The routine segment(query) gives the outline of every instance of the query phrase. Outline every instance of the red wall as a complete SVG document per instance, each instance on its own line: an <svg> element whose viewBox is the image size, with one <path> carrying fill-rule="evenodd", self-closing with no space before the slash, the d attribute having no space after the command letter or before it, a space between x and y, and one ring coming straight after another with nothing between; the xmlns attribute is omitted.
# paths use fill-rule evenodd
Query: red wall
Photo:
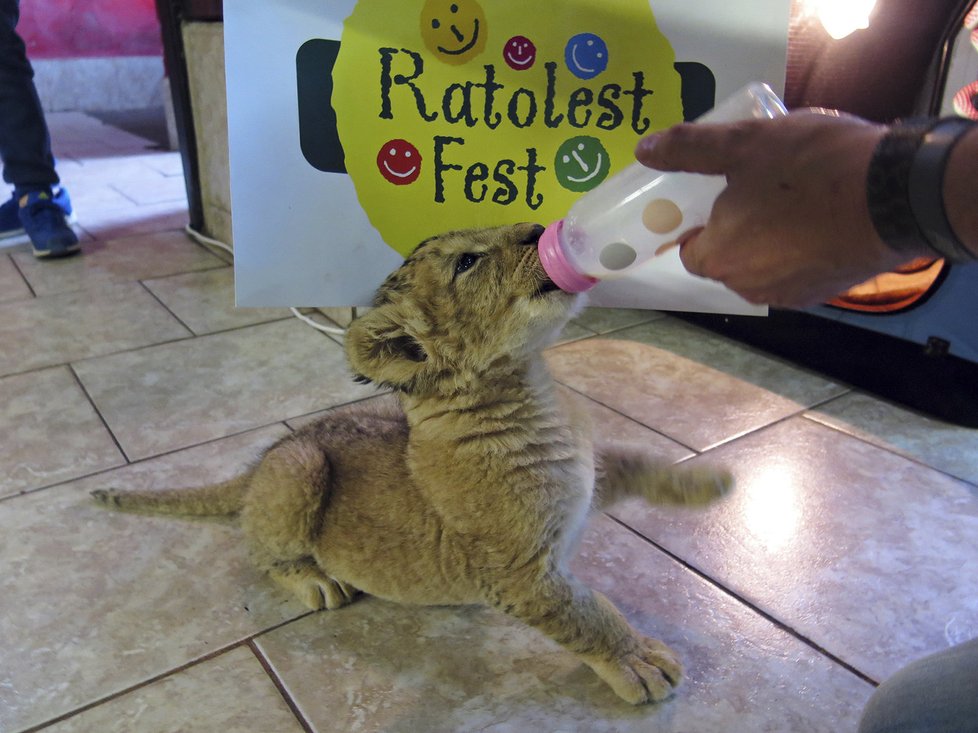
<svg viewBox="0 0 978 733"><path fill-rule="evenodd" d="M162 56L162 47L154 0L23 0L20 4L20 20L17 30L27 45L28 55L31 59L124 56Z"/></svg>

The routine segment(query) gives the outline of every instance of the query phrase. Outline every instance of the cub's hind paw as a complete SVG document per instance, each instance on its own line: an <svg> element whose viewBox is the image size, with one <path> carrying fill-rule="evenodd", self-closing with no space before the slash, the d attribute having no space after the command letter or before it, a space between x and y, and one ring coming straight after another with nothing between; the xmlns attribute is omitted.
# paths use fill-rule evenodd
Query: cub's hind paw
<svg viewBox="0 0 978 733"><path fill-rule="evenodd" d="M312 560L279 566L269 571L270 576L281 586L294 595L306 606L313 610L334 610L353 602L359 593L357 589L347 583L328 577Z"/></svg>
<svg viewBox="0 0 978 733"><path fill-rule="evenodd" d="M353 602L359 594L359 590L348 584L328 577L326 583L320 582L319 585L323 598L326 610L334 610Z"/></svg>

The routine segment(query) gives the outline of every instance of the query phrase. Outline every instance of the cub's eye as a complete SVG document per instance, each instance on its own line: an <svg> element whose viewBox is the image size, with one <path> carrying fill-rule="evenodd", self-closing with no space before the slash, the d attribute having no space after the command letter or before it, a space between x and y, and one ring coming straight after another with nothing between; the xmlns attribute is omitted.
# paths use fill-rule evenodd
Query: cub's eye
<svg viewBox="0 0 978 733"><path fill-rule="evenodd" d="M455 265L454 276L457 276L473 267L477 261L481 258L482 254L470 253L463 253L458 258Z"/></svg>

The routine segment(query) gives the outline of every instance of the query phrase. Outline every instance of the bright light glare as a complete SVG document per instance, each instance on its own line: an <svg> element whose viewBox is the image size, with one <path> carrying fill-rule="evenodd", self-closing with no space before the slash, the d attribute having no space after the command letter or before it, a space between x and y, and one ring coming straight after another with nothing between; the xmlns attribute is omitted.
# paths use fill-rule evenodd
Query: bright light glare
<svg viewBox="0 0 978 733"><path fill-rule="evenodd" d="M742 509L745 525L754 537L769 550L777 550L782 548L792 540L796 533L801 515L797 492L797 478L787 466L773 466L751 481L743 497Z"/></svg>
<svg viewBox="0 0 978 733"><path fill-rule="evenodd" d="M802 0L806 14L813 15L818 18L828 34L834 39L841 39L857 30L868 28L870 16L876 5L876 0Z"/></svg>

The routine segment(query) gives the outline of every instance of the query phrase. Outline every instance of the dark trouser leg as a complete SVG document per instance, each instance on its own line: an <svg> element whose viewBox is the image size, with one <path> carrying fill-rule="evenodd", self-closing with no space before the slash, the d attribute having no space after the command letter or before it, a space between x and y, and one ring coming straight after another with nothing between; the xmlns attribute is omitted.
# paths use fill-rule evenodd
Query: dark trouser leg
<svg viewBox="0 0 978 733"><path fill-rule="evenodd" d="M916 661L900 670L878 688L867 704L858 733L978 733L978 638L970 641Z"/></svg>
<svg viewBox="0 0 978 733"><path fill-rule="evenodd" d="M15 30L19 17L19 0L0 0L0 158L3 164L3 179L19 190L31 190L56 185L59 179L55 171L48 130L33 79L33 70L27 58L24 43Z"/></svg>

